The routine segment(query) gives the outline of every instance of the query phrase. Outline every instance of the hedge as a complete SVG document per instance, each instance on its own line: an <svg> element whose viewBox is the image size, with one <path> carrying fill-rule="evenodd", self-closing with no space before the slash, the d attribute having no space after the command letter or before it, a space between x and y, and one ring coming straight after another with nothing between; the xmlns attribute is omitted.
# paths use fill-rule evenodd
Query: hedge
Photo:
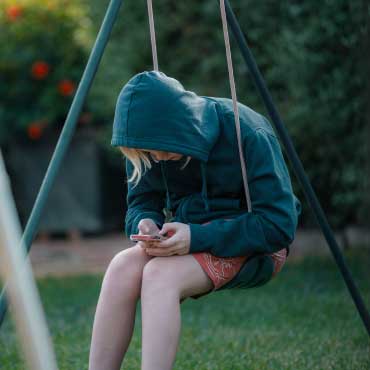
<svg viewBox="0 0 370 370"><path fill-rule="evenodd" d="M37 140L57 127L62 125L76 89L86 61L89 42L89 21L81 4L65 0L3 0L0 5L0 139L0 145L9 145L16 140L24 138L28 140ZM80 120L82 124L90 122L92 118L86 107L85 111Z"/></svg>

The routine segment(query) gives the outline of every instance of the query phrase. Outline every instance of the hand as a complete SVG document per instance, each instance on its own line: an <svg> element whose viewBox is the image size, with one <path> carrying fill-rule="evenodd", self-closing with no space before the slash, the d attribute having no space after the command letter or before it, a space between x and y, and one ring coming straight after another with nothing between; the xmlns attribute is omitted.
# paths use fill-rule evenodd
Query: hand
<svg viewBox="0 0 370 370"><path fill-rule="evenodd" d="M159 232L160 235L165 235L167 232L170 236L167 240L161 241L152 242L152 246L146 248L147 254L154 256L163 256L180 255L184 255L189 254L190 246L190 229L189 225L183 223L175 222L170 223L165 223L162 228Z"/></svg>
<svg viewBox="0 0 370 370"><path fill-rule="evenodd" d="M160 230L159 229L158 227L152 219L141 219L138 225L139 233L139 235L153 235L158 234ZM152 242L139 241L137 243L140 247L145 248L152 246Z"/></svg>

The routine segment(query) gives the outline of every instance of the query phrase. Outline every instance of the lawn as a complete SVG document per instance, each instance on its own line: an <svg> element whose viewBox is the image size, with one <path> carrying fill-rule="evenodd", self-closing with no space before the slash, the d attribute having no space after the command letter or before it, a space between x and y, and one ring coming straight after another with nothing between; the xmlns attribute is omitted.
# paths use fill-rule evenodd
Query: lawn
<svg viewBox="0 0 370 370"><path fill-rule="evenodd" d="M370 341L339 273L331 257L310 257L300 262L290 260L277 278L264 287L252 290L232 291L222 291L196 300L188 299L181 305L182 315L182 333L174 369L245 370L284 369L361 370L370 369ZM82 276L74 278L57 279L49 278L37 280L54 343L60 370L86 370L93 316L101 282L103 276ZM19 355L13 325L8 316L0 334L0 369L23 370L25 366ZM370 308L370 251L347 253L347 260L367 304ZM140 370L141 338L141 319L139 302L134 336L121 369Z"/></svg>

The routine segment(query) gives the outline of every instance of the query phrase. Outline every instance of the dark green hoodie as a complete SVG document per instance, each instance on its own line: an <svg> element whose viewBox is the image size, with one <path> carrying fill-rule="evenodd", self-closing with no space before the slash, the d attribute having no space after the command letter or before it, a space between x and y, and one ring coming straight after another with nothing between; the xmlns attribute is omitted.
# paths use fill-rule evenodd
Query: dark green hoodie
<svg viewBox="0 0 370 370"><path fill-rule="evenodd" d="M277 137L267 119L239 102L239 107L242 141L246 163L252 207L252 212L248 214L244 191L231 99L200 96L186 89L176 80L160 72L151 71L137 74L122 89L117 102L113 128L112 145L172 152L183 154L183 160L153 162L136 187L129 183L127 198L126 235L138 232L137 225L142 218L151 218L160 226L165 222L163 208L171 209L174 221L189 224L191 233L190 253L207 251L216 256L225 257L241 256L251 253L261 254L274 252L289 246L294 238L301 207L299 201L293 193L289 175ZM187 155L192 158L184 170L180 168ZM131 175L134 167L126 160L127 176Z"/></svg>

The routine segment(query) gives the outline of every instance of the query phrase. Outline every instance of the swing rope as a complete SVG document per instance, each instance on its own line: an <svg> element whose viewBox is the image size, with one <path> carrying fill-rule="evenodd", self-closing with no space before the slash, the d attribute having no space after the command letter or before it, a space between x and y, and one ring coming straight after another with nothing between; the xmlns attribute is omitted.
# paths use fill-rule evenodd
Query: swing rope
<svg viewBox="0 0 370 370"><path fill-rule="evenodd" d="M246 167L246 162L244 156L242 145L241 137L240 120L237 99L231 52L230 42L227 23L226 12L224 0L220 0L220 6L224 40L225 44L227 64L229 77L229 81L233 105L234 116L238 145L244 189L247 203L248 212L252 212L252 208L248 183ZM151 44L153 63L154 70L158 71L158 63L156 41L152 0L147 0L148 13Z"/></svg>
<svg viewBox="0 0 370 370"><path fill-rule="evenodd" d="M157 53L156 40L153 9L152 4L152 0L147 0L148 15L149 21L150 37L151 41L151 45L153 62L153 67L155 71L159 71Z"/></svg>
<svg viewBox="0 0 370 370"><path fill-rule="evenodd" d="M252 208L248 183L246 167L246 162L244 156L241 139L241 134L239 113L237 99L235 82L233 70L233 66L228 28L227 22L225 5L224 0L220 0L220 6L222 23L224 40L225 44L227 64L228 69L229 79L230 86L234 113L234 118L236 129L238 145L241 166L244 188L245 193L247 202L248 212L252 212Z"/></svg>

